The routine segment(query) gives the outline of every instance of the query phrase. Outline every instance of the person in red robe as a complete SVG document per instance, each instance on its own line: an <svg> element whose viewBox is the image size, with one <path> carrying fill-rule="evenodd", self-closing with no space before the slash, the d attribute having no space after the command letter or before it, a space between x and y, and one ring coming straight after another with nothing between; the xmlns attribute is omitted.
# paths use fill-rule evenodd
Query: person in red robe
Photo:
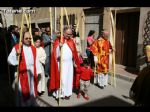
<svg viewBox="0 0 150 112"><path fill-rule="evenodd" d="M93 74L93 70L92 70L88 61L84 61L84 64L83 62L81 69L80 67L80 71L77 71L80 73L79 77L79 81L78 79L80 86L80 88L78 93L77 98L81 98L80 97L82 93L84 99L89 100L88 89L90 86L90 81L92 76L95 76Z"/></svg>
<svg viewBox="0 0 150 112"><path fill-rule="evenodd" d="M92 51L92 52L94 55L94 60L97 66L96 67L96 72L98 75L97 74L97 79L98 85L101 86L99 87L103 89L103 88L108 85L108 80L109 64L109 60L110 48L112 51L112 47L110 41L108 39L109 33L107 31L103 31L102 35L99 36L97 40L93 43L91 47Z"/></svg>
<svg viewBox="0 0 150 112"><path fill-rule="evenodd" d="M75 66L75 69L79 69L80 67L80 63L76 48L75 44L71 38L72 34L72 29L68 27L67 27L65 28L64 29L64 36L62 38L62 42L60 42L60 38L58 36L57 38L54 42L51 57L51 65L50 69L51 69L50 79L49 88L49 92L53 92L53 94L56 98L61 97L67 99L69 99L72 94L73 84L73 70ZM60 66L62 67L61 76L61 89L60 86ZM61 92L61 94L62 95L58 96L59 90L58 92L59 88ZM60 65L60 59L62 59L62 65ZM63 50L61 55L60 49Z"/></svg>
<svg viewBox="0 0 150 112"><path fill-rule="evenodd" d="M18 71L19 78L18 76L19 80L20 81L16 82L17 80L16 79L17 77L15 75L15 83L17 83L17 89L16 104L18 106L37 106L36 100L37 92L37 78L42 72L40 67L40 63L37 54L36 49L35 47L31 45L31 36L29 32L25 32L23 36L23 44L21 45L21 49L19 49L19 44L16 44L13 48L11 52L8 57L8 63L14 66L19 66L19 73ZM20 55L20 59L18 62L18 55ZM16 73L15 73L16 75L18 74Z"/></svg>

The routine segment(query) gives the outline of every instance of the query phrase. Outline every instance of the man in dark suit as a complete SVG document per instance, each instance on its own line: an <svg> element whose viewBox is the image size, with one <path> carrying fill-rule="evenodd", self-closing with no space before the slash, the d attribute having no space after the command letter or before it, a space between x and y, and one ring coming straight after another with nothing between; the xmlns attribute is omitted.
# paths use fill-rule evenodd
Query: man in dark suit
<svg viewBox="0 0 150 112"><path fill-rule="evenodd" d="M44 48L46 53L46 57L45 68L45 76L48 77L50 73L49 68L50 70L50 49L51 45L50 47L51 42L51 38L50 29L48 26L45 30L46 31L42 36L44 44Z"/></svg>

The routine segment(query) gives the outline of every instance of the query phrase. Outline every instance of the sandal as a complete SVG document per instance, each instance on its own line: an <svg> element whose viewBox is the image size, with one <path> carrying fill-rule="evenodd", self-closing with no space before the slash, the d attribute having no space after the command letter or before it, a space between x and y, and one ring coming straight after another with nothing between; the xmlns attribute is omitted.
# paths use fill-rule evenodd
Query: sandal
<svg viewBox="0 0 150 112"><path fill-rule="evenodd" d="M81 94L80 92L77 96L77 98L80 98Z"/></svg>
<svg viewBox="0 0 150 112"><path fill-rule="evenodd" d="M83 98L87 100L89 100L89 96L85 96L84 94Z"/></svg>

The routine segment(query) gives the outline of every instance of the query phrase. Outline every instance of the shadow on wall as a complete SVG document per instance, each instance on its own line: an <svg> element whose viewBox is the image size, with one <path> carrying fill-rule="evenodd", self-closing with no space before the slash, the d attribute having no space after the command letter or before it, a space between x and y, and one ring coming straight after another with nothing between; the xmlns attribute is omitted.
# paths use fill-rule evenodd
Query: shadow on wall
<svg viewBox="0 0 150 112"><path fill-rule="evenodd" d="M79 106L115 106L113 107L117 106L115 107L122 106L133 106L133 105L127 102L123 101L123 100L111 95L109 96L101 99L95 100L97 101L92 101L88 103L80 105L76 105Z"/></svg>

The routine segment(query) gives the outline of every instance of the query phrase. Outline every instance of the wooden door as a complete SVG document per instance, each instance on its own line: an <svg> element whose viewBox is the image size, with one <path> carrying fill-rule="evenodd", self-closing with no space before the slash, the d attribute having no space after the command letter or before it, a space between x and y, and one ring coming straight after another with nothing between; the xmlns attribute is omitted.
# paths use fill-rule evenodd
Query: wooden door
<svg viewBox="0 0 150 112"><path fill-rule="evenodd" d="M132 12L128 13L123 13L117 14L116 19L116 50L117 48L116 53L116 63L118 64L122 64L122 65L135 68L136 67L137 51L138 31L139 33L139 18L140 12Z"/></svg>

